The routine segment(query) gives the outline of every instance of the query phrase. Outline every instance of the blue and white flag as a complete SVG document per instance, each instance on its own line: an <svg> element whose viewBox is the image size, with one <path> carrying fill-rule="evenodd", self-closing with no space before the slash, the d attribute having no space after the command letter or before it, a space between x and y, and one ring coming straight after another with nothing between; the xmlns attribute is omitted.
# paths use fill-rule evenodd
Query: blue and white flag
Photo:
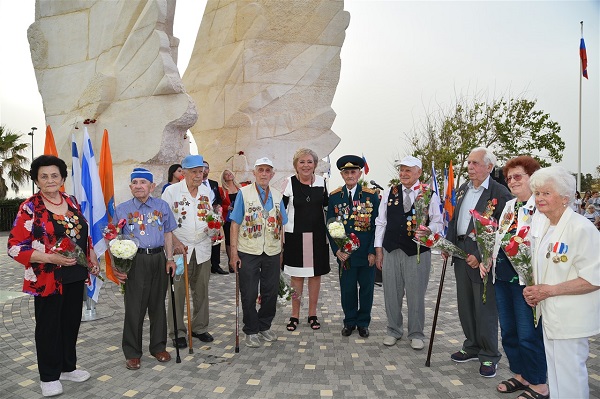
<svg viewBox="0 0 600 399"><path fill-rule="evenodd" d="M434 192L438 197L440 204L439 209L440 207L440 214L443 214L443 205L441 199L437 178L434 165L434 163L432 160L432 187Z"/></svg>
<svg viewBox="0 0 600 399"><path fill-rule="evenodd" d="M100 182L98 170L90 138L86 127L84 129L83 156L81 166L81 175L82 199L81 203L82 211L89 225L89 233L91 236L95 253L98 258L103 255L107 248L102 232L108 223L107 213ZM91 283L88 287L88 296L97 302L99 290L102 284L95 276L91 276Z"/></svg>
<svg viewBox="0 0 600 399"><path fill-rule="evenodd" d="M83 192L81 184L81 162L78 153L78 148L76 143L74 133L72 136L72 174L73 194L81 206L84 202L88 203Z"/></svg>

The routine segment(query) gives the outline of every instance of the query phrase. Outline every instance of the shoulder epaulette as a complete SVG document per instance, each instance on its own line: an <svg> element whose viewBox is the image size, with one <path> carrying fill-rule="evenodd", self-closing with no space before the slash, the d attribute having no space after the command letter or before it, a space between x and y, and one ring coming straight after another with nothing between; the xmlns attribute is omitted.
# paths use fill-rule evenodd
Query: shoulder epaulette
<svg viewBox="0 0 600 399"><path fill-rule="evenodd" d="M376 192L373 188L365 187L364 188L363 186L362 191L370 194L375 194Z"/></svg>
<svg viewBox="0 0 600 399"><path fill-rule="evenodd" d="M340 192L342 190L342 186L339 187L331 192L330 191L330 195L336 194Z"/></svg>

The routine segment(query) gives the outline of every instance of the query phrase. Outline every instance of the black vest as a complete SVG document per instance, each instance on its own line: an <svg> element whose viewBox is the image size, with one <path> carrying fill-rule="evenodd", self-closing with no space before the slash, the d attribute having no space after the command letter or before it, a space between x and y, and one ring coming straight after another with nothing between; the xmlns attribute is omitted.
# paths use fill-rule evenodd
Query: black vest
<svg viewBox="0 0 600 399"><path fill-rule="evenodd" d="M389 253L399 248L403 250L408 256L413 256L417 254L417 245L413 240L415 232L417 228L413 218L414 212L414 203L408 213L404 213L403 202L403 194L402 187L400 184L397 189L397 193L393 194L394 189L390 190L387 206L387 223L382 246ZM420 251L421 253L431 250L423 245L421 245Z"/></svg>

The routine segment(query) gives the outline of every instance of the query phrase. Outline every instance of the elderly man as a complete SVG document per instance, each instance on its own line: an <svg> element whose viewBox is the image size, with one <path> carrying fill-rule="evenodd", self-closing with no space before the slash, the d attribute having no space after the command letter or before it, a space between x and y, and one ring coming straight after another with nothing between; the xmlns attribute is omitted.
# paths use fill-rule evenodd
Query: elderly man
<svg viewBox="0 0 600 399"><path fill-rule="evenodd" d="M442 231L443 227L443 220L440 209L440 201L437 195L432 196L428 212L429 217L426 226L416 226L414 201L422 192L419 179L422 173L422 162L413 156L406 156L398 164L400 184L384 190L376 221L375 244L377 269L382 270L385 307L388 321L387 334L383 341L384 346L393 346L403 335L403 327L402 304L406 292L408 312L408 338L413 349L420 350L424 347L424 334L425 308L424 299L428 283L431 266L431 253L428 247L421 246L419 258L417 262L417 245L412 239Z"/></svg>
<svg viewBox="0 0 600 399"><path fill-rule="evenodd" d="M204 342L212 342L213 338L208 331L209 317L208 291L210 275L211 240L207 233L207 227L206 216L212 208L209 197L209 189L202 184L204 168L202 155L188 155L181 162L184 179L178 183L169 185L161 197L169 205L178 226L174 231L174 243L175 253L186 253L188 264L188 280L192 295L193 310L192 321L192 336L197 338ZM185 297L185 280L177 277L174 282L177 327L173 325L172 318L168 317L169 335L173 341L173 345L182 348L187 346L186 336L187 330L183 320ZM169 295L168 314L172 314L172 301ZM176 327L178 332L178 341L174 340Z"/></svg>
<svg viewBox="0 0 600 399"><path fill-rule="evenodd" d="M483 283L479 270L481 259L476 243L469 235L474 229L473 221L469 211L475 209L481 214L488 213L498 221L506 202L513 197L505 187L489 177L496 162L496 156L487 148L479 147L472 150L467 159L469 181L460 186L457 192L457 205L447 233L447 238L470 255L465 259L453 258L456 280L458 313L465 337L461 350L451 355L451 359L456 362L464 362L479 359L480 365L479 373L484 377L492 377L496 375L497 364L501 357L498 347L498 317L494 287L491 283L487 283L487 301L482 303Z"/></svg>
<svg viewBox="0 0 600 399"><path fill-rule="evenodd" d="M131 174L130 187L133 198L116 206L115 219L127 221L122 232L127 237L136 238L139 243L139 248L130 271L126 274L113 269L116 277L122 283L126 283L124 297L125 311L122 346L126 361L126 369L139 370L142 351L142 331L144 319L147 310L151 325L149 351L160 362L168 362L171 358L166 349L167 331L165 307L168 273L175 273L175 265L173 261L172 232L177 226L168 206L163 200L154 198L150 195L155 188L152 173L146 169L136 167Z"/></svg>
<svg viewBox="0 0 600 399"><path fill-rule="evenodd" d="M366 339L369 335L368 329L371 319L375 274L375 251L374 244L375 222L379 206L379 197L375 191L358 184L364 165L364 159L353 154L340 157L336 163L345 184L330 193L327 220L334 218L343 223L347 236L351 233L355 233L360 242L359 248L350 254L343 251L330 236L330 245L333 253L337 258L339 266L341 302L344 313L344 326L341 332L342 336L350 336L354 329L358 328L359 335Z"/></svg>
<svg viewBox="0 0 600 399"><path fill-rule="evenodd" d="M268 158L260 158L255 163L253 172L256 180L255 184L242 187L238 193L231 216L231 225L230 244L231 252L230 265L239 275L239 284L243 313L243 330L246 335L245 345L254 348L262 346L259 337L269 342L277 340L277 336L270 328L275 315L279 284L283 233L282 226L287 223L287 216L283 202L283 196L279 191L268 186L274 174L272 161ZM260 285L260 310L255 310Z"/></svg>

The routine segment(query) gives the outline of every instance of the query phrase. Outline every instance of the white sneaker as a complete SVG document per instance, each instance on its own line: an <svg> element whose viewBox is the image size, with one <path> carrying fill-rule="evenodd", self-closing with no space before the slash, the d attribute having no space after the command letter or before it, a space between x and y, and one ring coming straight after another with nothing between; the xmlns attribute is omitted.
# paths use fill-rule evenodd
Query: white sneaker
<svg viewBox="0 0 600 399"><path fill-rule="evenodd" d="M384 338L383 343L386 346L391 346L395 345L398 339L396 337L390 336L389 335Z"/></svg>
<svg viewBox="0 0 600 399"><path fill-rule="evenodd" d="M63 389L62 385L59 380L54 380L56 381L46 382L40 382L41 389L43 397L49 397L59 395L63 393Z"/></svg>
<svg viewBox="0 0 600 399"><path fill-rule="evenodd" d="M63 381L83 382L89 379L90 377L90 373L84 370L80 370L76 369L71 372L62 372L59 379Z"/></svg>
<svg viewBox="0 0 600 399"><path fill-rule="evenodd" d="M415 350L422 350L424 347L424 341L421 339L412 339L411 342L411 347Z"/></svg>
<svg viewBox="0 0 600 399"><path fill-rule="evenodd" d="M256 348L261 346L261 344L257 334L247 334L245 340L245 345L252 348Z"/></svg>
<svg viewBox="0 0 600 399"><path fill-rule="evenodd" d="M262 331L258 333L258 335L268 342L276 341L278 339L277 338L276 334L269 329L269 330Z"/></svg>

